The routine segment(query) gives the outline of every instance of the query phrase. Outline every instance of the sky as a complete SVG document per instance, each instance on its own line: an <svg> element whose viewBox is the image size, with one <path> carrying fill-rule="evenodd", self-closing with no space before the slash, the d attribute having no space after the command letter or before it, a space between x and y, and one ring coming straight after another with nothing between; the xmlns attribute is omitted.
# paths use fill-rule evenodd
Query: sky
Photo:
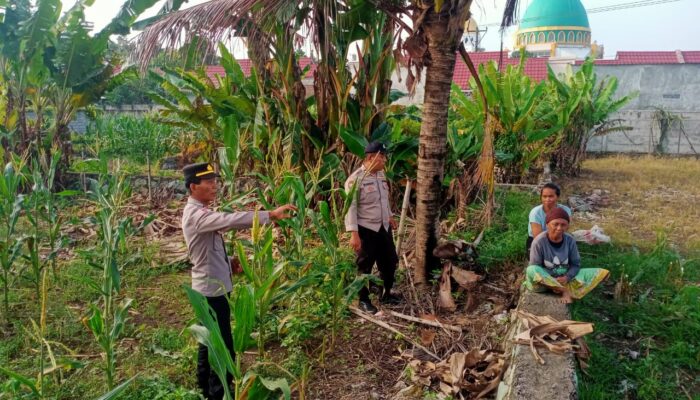
<svg viewBox="0 0 700 400"><path fill-rule="evenodd" d="M614 58L616 51L639 51L700 50L700 26L697 22L697 18L700 14L700 0L679 0L670 2L607 12L589 13L588 17L592 32L592 39L605 48L605 58ZM506 0L474 0L472 11L480 27L487 29L481 45L486 49L494 51L500 49L501 39L498 27ZM118 11L123 1L119 0L96 0L95 4L86 11L86 18L95 24L95 30L105 26ZM633 2L632 0L581 0L586 9ZM512 49L513 35L516 28L511 28L503 36L503 48ZM533 0L521 0L520 16ZM143 15L148 16L155 14L161 6L162 1ZM74 4L76 0L64 0L63 7L65 11ZM184 8L207 1L205 0L190 0ZM241 49L235 49L235 56L240 57L245 52Z"/></svg>

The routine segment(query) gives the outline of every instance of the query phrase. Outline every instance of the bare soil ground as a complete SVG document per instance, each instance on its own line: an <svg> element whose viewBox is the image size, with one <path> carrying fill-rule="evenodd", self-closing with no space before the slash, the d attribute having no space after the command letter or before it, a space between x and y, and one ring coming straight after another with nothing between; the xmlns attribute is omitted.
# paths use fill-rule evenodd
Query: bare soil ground
<svg viewBox="0 0 700 400"><path fill-rule="evenodd" d="M491 271L484 280L488 285L479 284L471 291L471 297L466 292L457 298L458 310L448 313L432 313L431 299L437 299L437 293L426 296L422 311L405 300L399 305L391 307L382 306L375 318L387 323L402 333L406 338L422 344L441 358L449 357L452 352L476 349L503 350L503 340L508 327L506 315L516 304L519 285L521 277L516 266L507 266L497 271ZM404 373L407 362L401 355L414 347L400 336L359 317L352 315L347 321L346 334L340 336L334 349L325 356L326 362L315 366L311 380L308 385L307 399L389 399L410 382ZM410 315L435 316L442 323L464 327L462 334L407 321L390 315L388 310ZM409 284L405 282L396 290L406 296L410 290ZM400 270L397 274L406 273Z"/></svg>
<svg viewBox="0 0 700 400"><path fill-rule="evenodd" d="M618 244L650 247L654 245L658 233L664 233L673 244L683 251L700 255L700 206L700 162L693 158L676 159L647 156L612 156L603 158L585 160L580 177L562 181L564 191L563 198L574 194L589 193L596 189L610 190L610 205L602 212L592 212L589 216L576 220L573 229L588 229L594 224L599 224Z"/></svg>

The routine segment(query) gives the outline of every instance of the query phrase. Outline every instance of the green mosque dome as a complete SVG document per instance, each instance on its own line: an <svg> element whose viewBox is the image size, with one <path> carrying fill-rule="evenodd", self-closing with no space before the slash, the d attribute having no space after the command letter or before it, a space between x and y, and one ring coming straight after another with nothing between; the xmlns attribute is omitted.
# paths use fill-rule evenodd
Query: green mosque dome
<svg viewBox="0 0 700 400"><path fill-rule="evenodd" d="M521 19L519 29L522 30L545 27L577 27L590 28L586 10L580 0L534 0L529 6Z"/></svg>

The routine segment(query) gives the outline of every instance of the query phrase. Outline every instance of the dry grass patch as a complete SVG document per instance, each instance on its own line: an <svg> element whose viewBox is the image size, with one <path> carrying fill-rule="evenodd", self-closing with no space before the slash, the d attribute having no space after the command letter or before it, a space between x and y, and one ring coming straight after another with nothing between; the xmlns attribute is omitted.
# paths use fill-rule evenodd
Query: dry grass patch
<svg viewBox="0 0 700 400"><path fill-rule="evenodd" d="M645 248L653 246L658 232L664 232L672 244L682 250L695 254L700 254L700 174L700 160L687 158L677 159L648 156L612 156L586 160L580 177L564 181L565 195L589 192L595 189L610 190L610 206L596 211L590 219L576 221L574 229L588 228L594 223L604 228L606 232L612 236L614 242L623 245L633 245Z"/></svg>

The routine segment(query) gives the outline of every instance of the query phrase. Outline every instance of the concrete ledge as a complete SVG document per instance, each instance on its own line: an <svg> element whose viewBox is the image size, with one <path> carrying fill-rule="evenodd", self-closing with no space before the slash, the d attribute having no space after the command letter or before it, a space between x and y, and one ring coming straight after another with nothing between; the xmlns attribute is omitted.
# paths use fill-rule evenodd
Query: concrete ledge
<svg viewBox="0 0 700 400"><path fill-rule="evenodd" d="M541 356L545 362L544 366L537 362L528 346L514 344L513 339L519 333L525 330L522 326L520 319L514 316L515 320L508 334L506 352L509 362L509 366L499 387L497 398L501 400L530 400L534 399L563 400L578 399L576 375L575 359L573 354L559 355L542 349L538 349ZM558 302L558 296L547 294L534 293L523 289L520 298L517 309L538 315L548 315L559 320L570 319L570 314L567 306Z"/></svg>

